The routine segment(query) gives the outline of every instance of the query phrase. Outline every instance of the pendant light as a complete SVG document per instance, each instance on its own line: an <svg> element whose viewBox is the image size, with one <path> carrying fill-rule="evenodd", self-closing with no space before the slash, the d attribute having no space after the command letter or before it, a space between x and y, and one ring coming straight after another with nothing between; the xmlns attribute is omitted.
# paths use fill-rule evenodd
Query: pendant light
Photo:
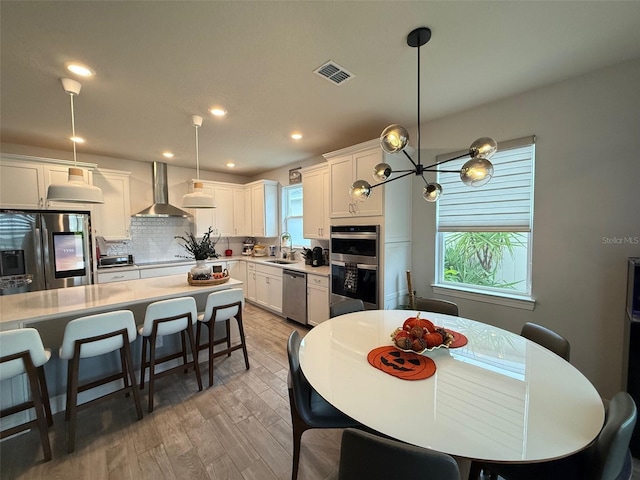
<svg viewBox="0 0 640 480"><path fill-rule="evenodd" d="M70 95L72 136L74 167L70 167L68 173L68 182L63 184L53 184L49 185L47 193L47 200L52 201L73 203L96 204L100 204L104 203L102 190L95 186L87 184L84 180L83 170L77 167L77 159L74 108L74 96L79 94L81 88L81 84L74 80L62 77L61 81L64 91Z"/></svg>
<svg viewBox="0 0 640 480"><path fill-rule="evenodd" d="M421 176L425 184L422 195L427 202L436 202L442 194L442 186L436 182L428 182L424 176L424 172L459 173L461 181L468 186L479 187L489 182L493 175L493 166L489 160L497 150L497 143L493 138L487 137L480 138L473 142L468 151L459 156L429 165L422 165L420 156L420 47L426 44L431 38L431 30L426 27L420 27L409 33L407 37L407 45L417 49L417 152L417 163L412 159L405 149L409 142L409 133L403 126L396 124L391 125L384 129L380 137L381 148L387 153L391 154L403 152L412 165L411 169L392 171L391 166L386 163L381 163L375 166L373 173L374 180L379 183L372 185L365 180L356 180L351 186L349 192L353 199L361 201L367 200L370 196L373 188L413 174ZM443 164L467 156L471 158L458 170L445 170L438 168ZM390 178L393 172L402 174Z"/></svg>
<svg viewBox="0 0 640 480"><path fill-rule="evenodd" d="M198 133L198 129L202 124L202 117L194 114L191 118L192 124L195 128L195 139L196 159L197 179L194 183L193 192L183 196L182 205L185 208L215 208L214 199L213 195L208 195L204 193L203 186L204 186L199 177L199 156Z"/></svg>

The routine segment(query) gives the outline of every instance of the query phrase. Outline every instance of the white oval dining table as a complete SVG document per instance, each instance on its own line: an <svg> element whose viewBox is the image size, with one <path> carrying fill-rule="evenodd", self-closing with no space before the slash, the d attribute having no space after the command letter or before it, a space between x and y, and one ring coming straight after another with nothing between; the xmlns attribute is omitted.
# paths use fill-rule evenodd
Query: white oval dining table
<svg viewBox="0 0 640 480"><path fill-rule="evenodd" d="M465 318L425 312L420 316L468 337L468 345L453 349L442 348L423 353L435 361L436 373L424 380L402 380L368 364L367 355L374 348L392 344L390 334L410 316L415 316L415 310L378 310L346 314L328 320L313 328L303 338L300 349L300 363L305 376L318 393L337 408L368 427L404 442L472 460L521 463L542 461L564 457L585 448L598 434L604 422L604 407L600 396L588 379L570 363L539 345L511 332Z"/></svg>

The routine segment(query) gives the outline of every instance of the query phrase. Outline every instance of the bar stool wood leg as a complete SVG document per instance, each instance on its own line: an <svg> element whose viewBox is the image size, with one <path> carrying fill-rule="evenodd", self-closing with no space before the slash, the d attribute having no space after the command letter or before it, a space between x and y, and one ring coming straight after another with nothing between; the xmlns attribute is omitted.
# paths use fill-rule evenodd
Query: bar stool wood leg
<svg viewBox="0 0 640 480"><path fill-rule="evenodd" d="M37 369L39 383L44 409L46 415L48 427L53 425L53 419L50 405L50 401L48 389L46 381L44 367L40 365Z"/></svg>
<svg viewBox="0 0 640 480"><path fill-rule="evenodd" d="M94 404L111 398L122 393L133 394L138 420L142 419L142 410L138 388L134 370L130 347L130 338L135 340L136 330L133 312L126 310L122 310L78 318L68 323L66 327L60 352L60 358L68 361L67 408L65 418L69 420L68 431L68 453L75 451L78 412ZM80 363L82 358L99 356L111 353L115 354L116 350L120 359L121 367L120 372L92 381L81 384L79 379ZM122 380L124 387L78 405L78 394L85 391Z"/></svg>
<svg viewBox="0 0 640 480"><path fill-rule="evenodd" d="M229 289L209 294L204 312L198 316L198 325L196 331L196 343L197 349L208 349L209 357L208 361L209 367L209 386L213 385L214 358L223 355L229 356L235 350L242 348L244 356L246 369L250 368L242 320L242 312L244 304L244 295L242 289ZM240 339L240 345L231 346L231 334L230 321L233 317L237 320ZM225 337L215 341L215 325L224 323ZM200 345L203 324L208 328L208 342L204 345ZM214 346L225 343L226 348L214 353Z"/></svg>
<svg viewBox="0 0 640 480"><path fill-rule="evenodd" d="M35 425L38 429L43 452L44 460L49 462L52 458L52 454L48 434L48 426L52 416L46 412L50 410L46 381L42 376L42 385L38 370L35 366L29 349L21 352L10 353L0 358L0 363L11 363L20 362L20 366L13 369L13 374L9 373L1 379L8 379L26 373L29 384L31 399L14 406L3 409L0 413L1 418L34 408L36 418L23 424L9 428L1 432L0 438L4 438L29 429ZM26 334L10 332L9 336L3 338L10 342L14 337L22 348L21 341L26 347L28 342L37 339L40 352L45 354L37 332L31 332L31 328ZM3 354L6 346L3 340ZM43 392L47 392L45 398Z"/></svg>
<svg viewBox="0 0 640 480"><path fill-rule="evenodd" d="M155 382L158 377L166 375L178 370L188 373L189 367L193 362L199 389L202 390L202 384L199 367L197 361L197 349L193 341L192 327L197 320L197 308L195 300L191 297L180 298L155 302L149 305L146 310L144 324L138 327L138 332L143 338L141 377L141 389L144 388L145 370L149 367L149 388L148 411L152 412L154 408ZM156 354L156 340L167 335L172 335L180 333L180 340L181 350L158 358ZM182 364L157 373L156 367L165 362L182 358ZM192 351L193 360L189 362L187 354L187 345L185 330L189 338L189 346ZM149 360L146 354L148 343L149 349Z"/></svg>

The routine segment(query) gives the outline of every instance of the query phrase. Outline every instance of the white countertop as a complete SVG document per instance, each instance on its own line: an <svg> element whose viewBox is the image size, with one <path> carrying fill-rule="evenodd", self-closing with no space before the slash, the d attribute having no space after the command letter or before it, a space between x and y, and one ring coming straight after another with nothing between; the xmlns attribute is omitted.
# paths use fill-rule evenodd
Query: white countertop
<svg viewBox="0 0 640 480"><path fill-rule="evenodd" d="M416 311L385 310L360 312L334 317L315 327L303 338L300 353L301 366L306 378L325 399L349 416L380 432L411 444L466 458L503 462L534 462L567 456L584 448L598 435L604 420L604 407L598 392L585 376L567 361L538 345L516 334L469 319L425 312L421 316L467 336L468 345L454 349L441 349L425 353L436 363L436 373L430 378L412 381L399 379L373 367L367 362L367 354L376 347L392 344L390 334Z"/></svg>
<svg viewBox="0 0 640 480"><path fill-rule="evenodd" d="M232 278L224 284L212 286L190 286L184 274L176 275L126 281L31 292L0 297L0 330L5 330L22 327L32 322L47 320L74 315L82 316L111 309L127 308L131 304L154 301L242 286L242 282Z"/></svg>
<svg viewBox="0 0 640 480"><path fill-rule="evenodd" d="M330 276L330 267L326 266L314 267L309 265L305 265L304 260L289 264L270 263L269 260L277 259L277 257L263 256L265 257L245 256L233 256L231 257L220 257L216 259L207 260L207 263L217 263L231 261L241 261L257 263L263 263L284 269L299 271L326 277ZM97 273L108 273L116 271L141 270L182 265L193 265L195 261L187 259L177 260L153 262L123 266L103 267L99 267Z"/></svg>

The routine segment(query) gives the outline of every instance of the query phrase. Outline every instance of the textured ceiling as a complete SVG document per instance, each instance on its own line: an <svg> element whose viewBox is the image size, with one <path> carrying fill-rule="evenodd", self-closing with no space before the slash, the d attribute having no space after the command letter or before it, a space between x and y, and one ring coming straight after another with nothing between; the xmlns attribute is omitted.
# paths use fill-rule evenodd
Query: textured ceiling
<svg viewBox="0 0 640 480"><path fill-rule="evenodd" d="M640 1L432 1L410 2L386 1L18 1L1 1L0 129L2 143L15 143L71 151L69 101L60 84L65 62L75 60L88 64L98 73L93 79L80 80L84 88L75 102L77 133L88 140L79 149L79 160L84 153L144 161L162 160L161 151L172 150L176 156L169 163L195 168L194 130L189 119L193 113L205 117L200 133L200 167L212 171L228 171L223 165L232 159L238 166L232 173L249 176L377 137L388 123L416 124L416 50L406 45L406 34L418 26L430 26L434 37L421 51L422 121L437 118L640 56ZM339 87L312 72L330 59L356 76ZM207 110L215 104L222 104L230 111L224 119L213 118ZM288 137L294 129L303 132L305 138L296 142Z"/></svg>

